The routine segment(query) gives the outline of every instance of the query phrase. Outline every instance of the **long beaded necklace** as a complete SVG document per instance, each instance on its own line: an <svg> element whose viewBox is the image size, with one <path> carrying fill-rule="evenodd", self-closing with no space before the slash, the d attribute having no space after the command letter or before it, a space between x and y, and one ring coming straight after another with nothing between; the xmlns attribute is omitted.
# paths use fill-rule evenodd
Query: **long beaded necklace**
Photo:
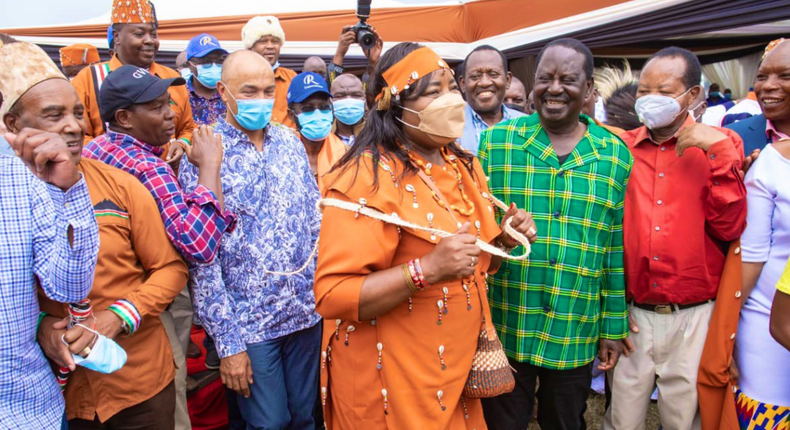
<svg viewBox="0 0 790 430"><path fill-rule="evenodd" d="M442 149L441 155L453 171L458 183L458 188L461 194L462 200L465 202L466 210L451 204L449 210L453 210L461 215L468 217L472 215L475 211L475 204L469 199L464 190L461 173L457 163L457 157L454 155L449 155ZM411 150L406 149L407 154L412 162L418 166L431 180L435 182L431 174L431 169L432 165L429 162L427 165L412 155ZM447 210L447 206L443 200L431 189L432 198L444 209Z"/></svg>

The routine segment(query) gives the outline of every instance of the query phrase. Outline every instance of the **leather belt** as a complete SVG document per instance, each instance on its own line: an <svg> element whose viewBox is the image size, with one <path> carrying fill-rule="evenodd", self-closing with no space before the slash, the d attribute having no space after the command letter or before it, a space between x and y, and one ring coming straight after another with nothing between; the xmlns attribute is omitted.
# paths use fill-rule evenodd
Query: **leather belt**
<svg viewBox="0 0 790 430"><path fill-rule="evenodd" d="M654 312L658 314L667 315L680 311L680 310L692 308L710 303L713 301L711 300L706 301L688 304L664 304L660 305L648 304L643 304L632 301L630 302L633 306L647 311Z"/></svg>

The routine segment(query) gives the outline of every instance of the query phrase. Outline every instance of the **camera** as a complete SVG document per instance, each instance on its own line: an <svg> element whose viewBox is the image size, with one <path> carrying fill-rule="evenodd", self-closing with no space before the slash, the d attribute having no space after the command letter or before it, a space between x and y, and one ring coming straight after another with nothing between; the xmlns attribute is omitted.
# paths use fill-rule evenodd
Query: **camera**
<svg viewBox="0 0 790 430"><path fill-rule="evenodd" d="M371 4L372 0L358 0L357 5L357 15L359 22L352 28L356 35L356 40L357 42L363 50L369 50L375 46L376 42L376 38L371 30L371 26L366 23L367 19L369 19L371 11Z"/></svg>

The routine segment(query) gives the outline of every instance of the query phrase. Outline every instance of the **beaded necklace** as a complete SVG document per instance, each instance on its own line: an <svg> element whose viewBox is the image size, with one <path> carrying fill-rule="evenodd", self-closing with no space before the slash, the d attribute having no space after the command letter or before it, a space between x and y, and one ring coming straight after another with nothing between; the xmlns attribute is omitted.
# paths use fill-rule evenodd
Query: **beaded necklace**
<svg viewBox="0 0 790 430"><path fill-rule="evenodd" d="M453 204L448 208L446 203L432 190L431 193L433 198L443 209L455 211L461 215L468 217L472 215L475 211L475 204L469 199L464 190L461 173L457 163L457 157L454 155L448 155L443 149L440 152L443 158L453 171L458 183L458 188L461 194L462 199L465 203L466 209L459 208ZM431 180L435 182L431 174L432 165L429 162L427 165L420 160L414 157L410 149L404 148L411 161L428 176Z"/></svg>

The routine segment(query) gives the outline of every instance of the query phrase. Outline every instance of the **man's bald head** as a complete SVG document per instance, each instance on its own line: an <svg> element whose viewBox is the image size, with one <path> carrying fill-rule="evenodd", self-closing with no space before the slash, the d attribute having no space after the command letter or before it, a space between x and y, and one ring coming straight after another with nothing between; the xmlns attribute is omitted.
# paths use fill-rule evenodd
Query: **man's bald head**
<svg viewBox="0 0 790 430"><path fill-rule="evenodd" d="M364 89L362 81L356 76L352 74L347 73L339 76L332 83L330 91L334 100L338 100L346 98L354 98L362 100L365 100Z"/></svg>
<svg viewBox="0 0 790 430"><path fill-rule="evenodd" d="M185 51L181 51L176 58L175 64L177 70L187 67L187 52Z"/></svg>
<svg viewBox="0 0 790 430"><path fill-rule="evenodd" d="M229 122L236 123L230 119L233 115L238 114L237 100L268 99L273 99L275 91L275 82L273 69L268 61L254 51L246 50L240 50L229 55L223 64L221 80L217 88L221 98L228 108L227 118Z"/></svg>
<svg viewBox="0 0 790 430"><path fill-rule="evenodd" d="M306 59L303 68L303 72L313 72L318 74L326 80L327 74L327 68L326 64L323 59L317 56L311 56Z"/></svg>

